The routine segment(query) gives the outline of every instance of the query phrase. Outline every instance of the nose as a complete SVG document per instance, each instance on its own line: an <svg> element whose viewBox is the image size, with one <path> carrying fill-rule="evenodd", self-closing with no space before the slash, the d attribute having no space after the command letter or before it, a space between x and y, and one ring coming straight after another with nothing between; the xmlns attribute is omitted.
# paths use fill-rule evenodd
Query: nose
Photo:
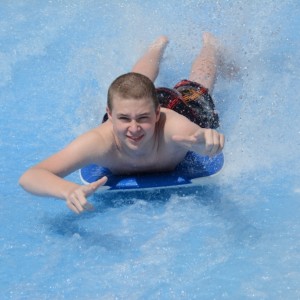
<svg viewBox="0 0 300 300"><path fill-rule="evenodd" d="M134 120L132 120L130 124L129 130L133 133L138 132L140 130L140 126L139 126L138 122L137 122Z"/></svg>

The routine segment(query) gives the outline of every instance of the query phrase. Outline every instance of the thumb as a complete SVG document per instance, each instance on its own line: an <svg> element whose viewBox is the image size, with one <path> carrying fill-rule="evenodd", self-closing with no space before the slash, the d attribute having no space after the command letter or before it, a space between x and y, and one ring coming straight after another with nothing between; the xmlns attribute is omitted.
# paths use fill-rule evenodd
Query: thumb
<svg viewBox="0 0 300 300"><path fill-rule="evenodd" d="M105 175L104 177L103 177L96 181L92 183L85 186L84 188L84 192L86 196L88 196L94 193L95 193L98 188L106 183L108 179Z"/></svg>

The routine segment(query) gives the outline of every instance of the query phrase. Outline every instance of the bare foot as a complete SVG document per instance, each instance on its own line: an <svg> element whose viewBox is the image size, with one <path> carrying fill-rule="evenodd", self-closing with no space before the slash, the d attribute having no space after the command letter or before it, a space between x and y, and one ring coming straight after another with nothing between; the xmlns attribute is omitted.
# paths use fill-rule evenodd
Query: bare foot
<svg viewBox="0 0 300 300"><path fill-rule="evenodd" d="M214 47L217 56L218 62L218 70L220 74L226 78L231 79L236 78L238 73L240 69L237 65L232 56L229 52L212 34L208 32L204 32L202 37L203 41L203 46L206 47Z"/></svg>
<svg viewBox="0 0 300 300"><path fill-rule="evenodd" d="M158 74L161 59L162 59L164 52L165 49L168 43L168 38L165 36L160 36L149 46L147 51L144 54L136 63L132 68L132 72L135 72L140 73L146 76L152 80L154 82Z"/></svg>
<svg viewBox="0 0 300 300"><path fill-rule="evenodd" d="M163 35L159 37L149 46L149 50L154 50L156 49L160 51L163 51L167 45L169 41L167 37Z"/></svg>
<svg viewBox="0 0 300 300"><path fill-rule="evenodd" d="M211 46L215 48L217 51L220 47L220 44L216 37L215 37L209 32L204 32L202 36L203 44L203 46Z"/></svg>

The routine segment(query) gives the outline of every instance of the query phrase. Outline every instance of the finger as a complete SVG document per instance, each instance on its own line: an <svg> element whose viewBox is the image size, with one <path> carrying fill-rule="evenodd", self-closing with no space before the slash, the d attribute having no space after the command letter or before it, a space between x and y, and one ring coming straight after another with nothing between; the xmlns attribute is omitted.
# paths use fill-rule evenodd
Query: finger
<svg viewBox="0 0 300 300"><path fill-rule="evenodd" d="M221 145L220 153L224 148L225 142L225 138L223 134L221 134L220 139L220 147Z"/></svg>
<svg viewBox="0 0 300 300"><path fill-rule="evenodd" d="M101 178L94 183L94 187L97 191L98 188L106 183L108 179L107 176L105 176Z"/></svg>
<svg viewBox="0 0 300 300"><path fill-rule="evenodd" d="M101 186L106 183L106 182L108 178L105 176L100 179L86 186L83 186L82 189L76 192L78 202L75 204L77 209L81 212L84 210L88 210L90 211L94 210L94 206L90 203L87 201L86 197L92 194Z"/></svg>
<svg viewBox="0 0 300 300"><path fill-rule="evenodd" d="M84 205L85 205L87 201L83 195L84 194L80 191L75 191L74 194L71 195L69 199L71 203L78 213L80 213L84 211Z"/></svg>
<svg viewBox="0 0 300 300"><path fill-rule="evenodd" d="M216 154L217 154L221 153L224 147L225 139L223 134L219 134L219 149L218 149Z"/></svg>
<svg viewBox="0 0 300 300"><path fill-rule="evenodd" d="M88 196L94 193L98 188L106 183L108 179L106 176L105 176L100 179L94 182L83 187L83 192L84 192L86 196Z"/></svg>
<svg viewBox="0 0 300 300"><path fill-rule="evenodd" d="M73 197L72 201L67 203L69 208L75 212L79 214L86 210L92 211L93 209L94 211L94 206L86 200L86 199L83 194L81 195L77 194L77 195Z"/></svg>
<svg viewBox="0 0 300 300"><path fill-rule="evenodd" d="M79 214L80 213L76 207L72 202L68 201L67 200L67 204L68 208L77 214Z"/></svg>
<svg viewBox="0 0 300 300"><path fill-rule="evenodd" d="M73 202L76 208L79 212L84 212L82 211L87 210L91 211L94 210L94 206L90 203L87 201L86 196L83 190L78 190L74 192L73 198Z"/></svg>
<svg viewBox="0 0 300 300"><path fill-rule="evenodd" d="M205 133L205 141L204 150L205 154L210 156L212 152L214 145L214 134L213 130L209 129L207 129Z"/></svg>
<svg viewBox="0 0 300 300"><path fill-rule="evenodd" d="M218 132L214 131L213 134L213 143L210 153L211 157L212 156L216 155L220 150L220 134Z"/></svg>
<svg viewBox="0 0 300 300"><path fill-rule="evenodd" d="M214 131L213 140L213 145L210 152L209 156L214 156L222 152L224 145L224 135L222 134L217 133L219 132Z"/></svg>
<svg viewBox="0 0 300 300"><path fill-rule="evenodd" d="M215 154L216 155L222 152L222 151L224 147L224 136L223 134L219 134L218 141L218 148L216 149Z"/></svg>

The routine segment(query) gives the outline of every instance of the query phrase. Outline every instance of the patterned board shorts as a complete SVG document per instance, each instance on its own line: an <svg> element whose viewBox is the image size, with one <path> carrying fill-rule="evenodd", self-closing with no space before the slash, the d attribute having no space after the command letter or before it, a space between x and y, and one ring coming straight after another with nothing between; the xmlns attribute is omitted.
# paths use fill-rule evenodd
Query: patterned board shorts
<svg viewBox="0 0 300 300"><path fill-rule="evenodd" d="M197 124L203 128L210 128L214 129L219 127L219 116L215 110L215 106L212 98L208 92L208 90L198 83L188 80L182 80L176 84L173 89L167 88L157 88L157 95L160 103L162 107L169 108L186 117L191 121Z"/></svg>

